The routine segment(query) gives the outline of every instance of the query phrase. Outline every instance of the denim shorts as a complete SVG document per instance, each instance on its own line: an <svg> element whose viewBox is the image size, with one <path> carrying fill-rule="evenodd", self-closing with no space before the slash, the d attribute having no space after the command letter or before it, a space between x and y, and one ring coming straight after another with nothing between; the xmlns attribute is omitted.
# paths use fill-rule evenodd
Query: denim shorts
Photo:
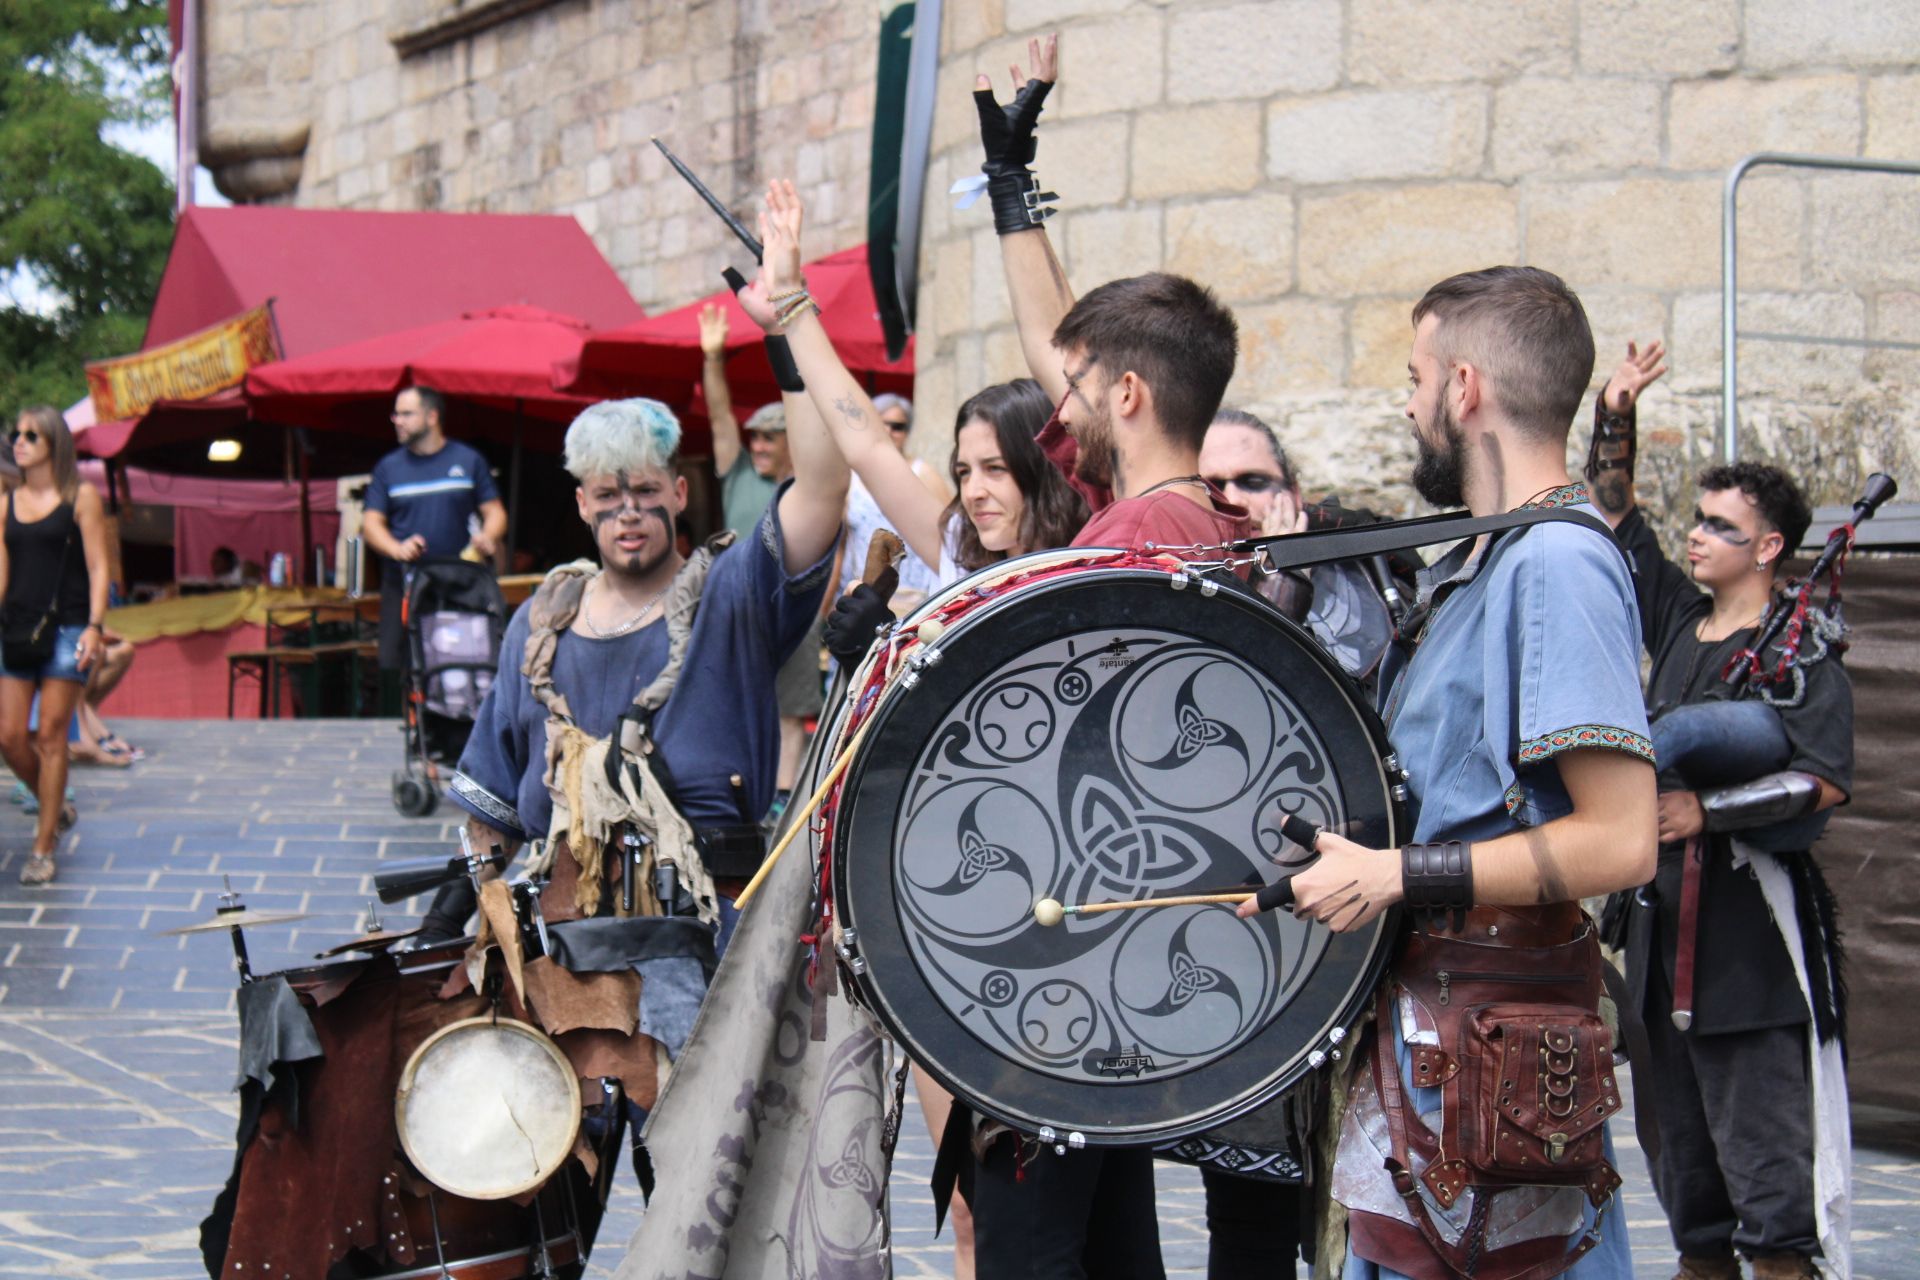
<svg viewBox="0 0 1920 1280"><path fill-rule="evenodd" d="M63 625L57 628L52 655L36 668L19 669L9 666L0 666L0 673L9 678L37 683L51 679L63 680L83 684L88 678L77 667L79 644L86 629L86 625Z"/></svg>

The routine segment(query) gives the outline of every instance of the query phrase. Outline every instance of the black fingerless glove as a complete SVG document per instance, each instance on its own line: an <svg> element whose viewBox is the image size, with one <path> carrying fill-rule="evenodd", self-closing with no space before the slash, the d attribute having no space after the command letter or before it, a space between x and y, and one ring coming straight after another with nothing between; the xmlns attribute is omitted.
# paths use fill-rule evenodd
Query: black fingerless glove
<svg viewBox="0 0 1920 1280"><path fill-rule="evenodd" d="M990 89L975 89L974 94L986 159L982 166L998 234L1005 235L1037 228L1056 211L1049 204L1059 198L1055 193L1042 191L1030 168L1038 146L1033 131L1052 82L1029 79L1006 107L1000 106Z"/></svg>
<svg viewBox="0 0 1920 1280"><path fill-rule="evenodd" d="M862 583L840 598L829 613L823 628L824 642L829 652L845 667L852 667L863 659L882 628L892 623L896 618L875 587Z"/></svg>

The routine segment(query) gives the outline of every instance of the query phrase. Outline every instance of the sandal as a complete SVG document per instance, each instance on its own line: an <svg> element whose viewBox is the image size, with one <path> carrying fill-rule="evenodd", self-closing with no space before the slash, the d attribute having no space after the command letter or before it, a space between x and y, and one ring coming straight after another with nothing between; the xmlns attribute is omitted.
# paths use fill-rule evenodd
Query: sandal
<svg viewBox="0 0 1920 1280"><path fill-rule="evenodd" d="M127 742L115 733L109 732L100 739L98 745L104 750L131 763L138 762L146 758L148 753L144 750Z"/></svg>
<svg viewBox="0 0 1920 1280"><path fill-rule="evenodd" d="M116 768L128 768L134 763L135 757L109 746L106 740L102 739L89 751L76 748L69 748L69 759L77 765Z"/></svg>
<svg viewBox="0 0 1920 1280"><path fill-rule="evenodd" d="M56 875L55 859L51 855L41 854L31 854L23 866L19 876L20 884L31 886L46 885L54 880Z"/></svg>

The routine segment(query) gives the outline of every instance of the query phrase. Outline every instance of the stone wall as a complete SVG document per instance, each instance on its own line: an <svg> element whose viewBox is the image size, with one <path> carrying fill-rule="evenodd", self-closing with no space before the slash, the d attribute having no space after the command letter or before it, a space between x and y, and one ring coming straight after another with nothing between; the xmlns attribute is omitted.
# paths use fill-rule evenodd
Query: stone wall
<svg viewBox="0 0 1920 1280"><path fill-rule="evenodd" d="M234 199L362 209L570 213L583 225L648 310L679 306L718 287L717 268L746 255L648 142L657 133L736 210L750 210L767 176L795 176L812 218L810 246L821 254L863 242L878 16L871 6L815 0L204 0L202 151L223 190Z"/></svg>
<svg viewBox="0 0 1920 1280"><path fill-rule="evenodd" d="M976 71L993 73L1001 93L1030 36L1061 30L1061 81L1044 114L1037 171L1063 202L1051 229L1075 288L1160 267L1201 278L1237 308L1243 353L1229 400L1269 416L1313 487L1405 509L1410 455L1402 405L1411 306L1427 285L1455 271L1504 262L1533 263L1559 272L1583 295L1597 333L1602 381L1631 338L1666 337L1674 370L1643 402L1649 496L1692 500L1684 478L1710 451L1719 420L1720 200L1727 167L1761 148L1920 161L1920 7L1907 0L1188 0L977 0L949 5L923 260L920 407L936 423L978 386L1022 373L989 211L952 212L944 190L980 163L969 94ZM1864 340L1920 341L1920 179L1763 171L1744 183L1740 204L1742 328ZM1823 501L1848 495L1865 468L1914 454L1920 351L1742 341L1742 420L1753 449L1794 459Z"/></svg>

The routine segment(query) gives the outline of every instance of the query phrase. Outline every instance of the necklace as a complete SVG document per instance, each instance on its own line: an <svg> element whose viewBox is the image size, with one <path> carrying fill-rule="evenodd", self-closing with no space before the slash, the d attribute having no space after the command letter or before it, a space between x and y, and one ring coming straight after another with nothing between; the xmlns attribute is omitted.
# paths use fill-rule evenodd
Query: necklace
<svg viewBox="0 0 1920 1280"><path fill-rule="evenodd" d="M1749 622L1732 628L1709 641L1707 633L1713 620L1711 612L1700 619L1695 628L1696 639L1703 644L1717 644L1744 630L1759 626L1771 609L1771 603Z"/></svg>
<svg viewBox="0 0 1920 1280"><path fill-rule="evenodd" d="M1170 478L1157 483L1132 496L1137 498L1146 496L1160 490L1182 484L1198 484L1204 486L1206 482L1202 476L1195 474Z"/></svg>
<svg viewBox="0 0 1920 1280"><path fill-rule="evenodd" d="M660 601L666 592L664 588L645 601L635 613L625 622L604 631L593 621L590 608L582 608L581 617L588 630L595 638L604 640L620 638L636 630L644 619ZM594 580L597 596L600 578L596 576Z"/></svg>

